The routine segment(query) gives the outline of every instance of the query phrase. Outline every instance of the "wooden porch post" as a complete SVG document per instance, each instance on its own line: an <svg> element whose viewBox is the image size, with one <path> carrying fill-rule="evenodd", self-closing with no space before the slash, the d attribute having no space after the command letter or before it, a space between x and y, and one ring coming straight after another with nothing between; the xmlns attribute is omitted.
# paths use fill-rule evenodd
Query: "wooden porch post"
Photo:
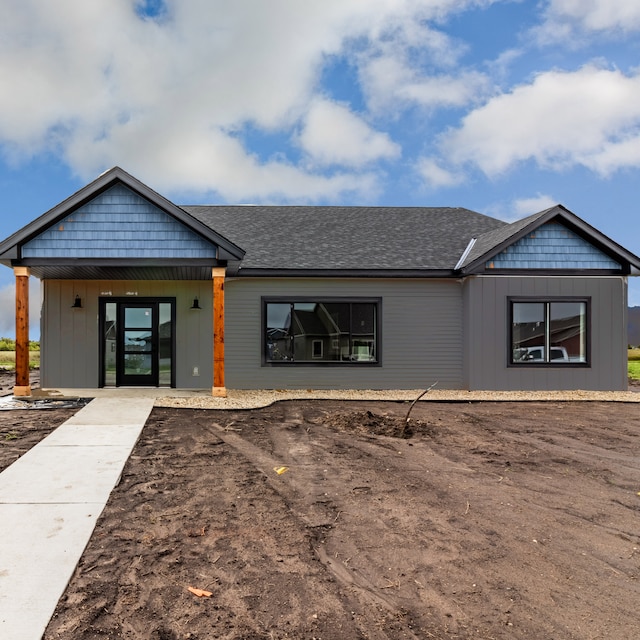
<svg viewBox="0 0 640 640"><path fill-rule="evenodd" d="M212 268L213 292L213 381L212 396L221 397L227 397L225 385L224 322L224 286L225 274L226 268Z"/></svg>
<svg viewBox="0 0 640 640"><path fill-rule="evenodd" d="M16 326L16 359L14 396L31 396L29 364L29 282L30 270L26 267L13 267L16 280L15 294L16 304L16 312L15 316Z"/></svg>

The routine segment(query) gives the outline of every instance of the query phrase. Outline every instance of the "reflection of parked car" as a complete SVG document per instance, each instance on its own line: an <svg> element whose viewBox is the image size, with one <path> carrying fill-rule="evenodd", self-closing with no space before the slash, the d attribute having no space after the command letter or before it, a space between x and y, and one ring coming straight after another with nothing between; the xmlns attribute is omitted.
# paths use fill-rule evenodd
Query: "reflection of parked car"
<svg viewBox="0 0 640 640"><path fill-rule="evenodd" d="M534 346L530 347L525 347L516 350L516 356L515 360L519 362L545 362L543 346ZM569 361L569 357L565 347L557 346L552 346L549 350L549 361Z"/></svg>

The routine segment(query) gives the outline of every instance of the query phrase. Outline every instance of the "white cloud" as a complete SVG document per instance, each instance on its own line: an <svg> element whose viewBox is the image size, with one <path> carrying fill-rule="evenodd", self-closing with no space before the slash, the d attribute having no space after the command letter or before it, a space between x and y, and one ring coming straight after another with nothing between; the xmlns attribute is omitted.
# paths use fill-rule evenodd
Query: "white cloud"
<svg viewBox="0 0 640 640"><path fill-rule="evenodd" d="M515 215L515 219L519 219L550 208L559 203L550 196L543 194L537 194L536 196L525 198L521 198L514 201L511 208Z"/></svg>
<svg viewBox="0 0 640 640"><path fill-rule="evenodd" d="M304 151L310 155L315 162L324 165L338 164L346 166L359 167L371 162L382 159L392 159L400 156L400 147L390 139L389 135L374 130L345 106L328 100L318 99L312 103L306 115L303 129L299 137L299 142Z"/></svg>
<svg viewBox="0 0 640 640"><path fill-rule="evenodd" d="M497 202L487 206L482 209L487 214L509 223L515 222L531 215L547 209L558 204L558 201L546 194L538 194L534 196L518 198L508 202Z"/></svg>
<svg viewBox="0 0 640 640"><path fill-rule="evenodd" d="M460 59L467 50L467 44L421 22L417 27L414 21L411 25L389 30L385 37L372 43L355 57L357 63L360 82L370 108L373 112L386 111L393 113L416 105L432 109L436 108L465 106L487 92L491 85L487 75L460 65ZM467 4L492 4L479 2L475 3L462 3L456 9L461 10ZM454 10L454 6L449 6L449 10Z"/></svg>
<svg viewBox="0 0 640 640"><path fill-rule="evenodd" d="M474 164L490 177L507 171L520 162L532 159L541 167L556 169L580 165L604 175L626 166L638 166L640 126L640 75L627 76L620 72L587 66L575 72L552 71L539 74L531 84L518 86L513 91L497 96L465 117L460 128L447 132L442 139L442 152L453 162Z"/></svg>
<svg viewBox="0 0 640 640"><path fill-rule="evenodd" d="M417 79L398 88L397 94L400 98L412 101L425 106L462 106L477 98L479 94L486 91L488 82L485 75L475 72L464 72L457 76L451 76L443 75Z"/></svg>
<svg viewBox="0 0 640 640"><path fill-rule="evenodd" d="M611 30L632 31L640 29L640 4L635 0L550 0L547 12L547 28L552 29L576 27L588 31L607 31Z"/></svg>
<svg viewBox="0 0 640 640"><path fill-rule="evenodd" d="M304 120L309 128L318 115L316 100L324 94L320 73L330 56L351 54L357 41L358 50L379 51L382 43L392 41L417 50L443 48L422 42L426 21L472 5L486 5L489 0L326 0L320 3L250 0L167 0L161 20L143 19L137 14L138 0L56 0L3 0L0 7L0 150L16 162L41 152L53 152L65 158L76 173L86 180L115 163L143 175L153 175L183 189L217 191L227 198L244 197L271 198L277 193L293 199L305 188L308 198L334 197L341 191L366 192L372 177L351 171L325 176L271 156L252 156L238 135L247 125L281 137L285 146ZM371 157L397 155L393 141L360 129L360 149ZM439 83L448 103L461 101L460 90L451 82ZM415 80L403 89L410 99L425 102L424 90ZM342 162L357 167L356 159L343 157Z"/></svg>
<svg viewBox="0 0 640 640"><path fill-rule="evenodd" d="M447 16L475 7L485 7L500 0L328 0L321 3L250 0L168 0L160 20L143 19L135 12L140 0L57 0L4 0L0 5L0 123L0 153L17 163L41 152L52 152L65 159L78 176L86 180L117 163L160 189L211 194L230 200L338 200L346 195L367 196L381 178L373 163L407 157L390 132L406 110L425 114L436 109L467 108L495 91L489 75L461 64L466 45L444 33ZM547 169L583 165L602 175L640 163L640 78L589 66L575 72L548 71L469 112L459 127L442 136L443 159L419 159L416 168L431 186L453 186L462 180L459 166L470 162L492 177L530 159ZM581 27L586 30L640 28L640 4L635 0L549 0L545 16L559 28ZM337 58L356 66L363 105L336 101L324 85L322 72ZM273 147L251 147L243 132L252 129L272 137ZM496 59L494 72L522 51L512 49Z"/></svg>
<svg viewBox="0 0 640 640"><path fill-rule="evenodd" d="M489 84L488 78L479 72L471 71L462 71L454 75L449 74L429 75L422 73L401 57L396 55L382 55L372 58L362 65L361 75L371 108L375 110L406 108L411 105L418 105L429 108L452 107L465 106L487 91Z"/></svg>
<svg viewBox="0 0 640 640"><path fill-rule="evenodd" d="M156 189L171 190L188 190L205 193L214 189L231 201L248 201L269 198L287 201L294 200L302 202L320 199L334 200L338 195L351 193L363 197L378 192L372 174L333 173L328 175L308 172L282 160L261 161L246 150L238 139L219 129L209 129L204 125L199 128L190 122L172 122L167 118L136 123L128 122L113 128L109 138L95 143L91 150L86 150L81 136L70 141L69 156L73 166L91 167L92 158L126 156L128 162L125 168ZM187 150L178 160L175 154L180 148ZM141 137L147 142L143 147L138 143ZM93 178L99 170L96 164L93 169Z"/></svg>
<svg viewBox="0 0 640 640"><path fill-rule="evenodd" d="M429 187L435 188L448 187L454 186L463 182L464 178L462 174L453 172L442 167L435 158L424 157L419 159L416 165L416 170Z"/></svg>
<svg viewBox="0 0 640 640"><path fill-rule="evenodd" d="M586 154L581 158L581 162L601 175L607 176L619 169L634 167L640 167L640 131L619 141L614 141L602 148Z"/></svg>

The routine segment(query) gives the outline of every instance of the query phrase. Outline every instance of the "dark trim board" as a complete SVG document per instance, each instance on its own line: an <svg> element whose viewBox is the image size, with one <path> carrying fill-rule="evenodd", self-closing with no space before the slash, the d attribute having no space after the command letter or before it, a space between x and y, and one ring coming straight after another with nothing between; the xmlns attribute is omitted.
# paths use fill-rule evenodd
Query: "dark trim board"
<svg viewBox="0 0 640 640"><path fill-rule="evenodd" d="M448 269L284 269L272 269L240 268L233 274L244 277L269 278L330 278L334 277L367 279L384 278L403 278L407 279L422 278L448 278L457 277L452 270Z"/></svg>
<svg viewBox="0 0 640 640"><path fill-rule="evenodd" d="M485 268L485 271L478 271L475 275L481 276L485 275L494 276L542 277L573 276L577 277L586 276L620 276L629 275L629 273L623 270L614 270L602 269L598 270L592 269L583 269L579 270L573 269L511 269Z"/></svg>

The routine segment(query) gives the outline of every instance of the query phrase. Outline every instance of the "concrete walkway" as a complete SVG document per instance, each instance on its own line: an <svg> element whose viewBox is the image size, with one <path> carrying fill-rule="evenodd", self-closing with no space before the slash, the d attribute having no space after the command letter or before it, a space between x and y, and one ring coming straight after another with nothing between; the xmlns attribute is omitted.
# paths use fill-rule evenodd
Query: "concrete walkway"
<svg viewBox="0 0 640 640"><path fill-rule="evenodd" d="M98 398L91 402L0 474L0 637L15 640L40 640L60 598L68 583L108 499L153 407L154 398Z"/></svg>

